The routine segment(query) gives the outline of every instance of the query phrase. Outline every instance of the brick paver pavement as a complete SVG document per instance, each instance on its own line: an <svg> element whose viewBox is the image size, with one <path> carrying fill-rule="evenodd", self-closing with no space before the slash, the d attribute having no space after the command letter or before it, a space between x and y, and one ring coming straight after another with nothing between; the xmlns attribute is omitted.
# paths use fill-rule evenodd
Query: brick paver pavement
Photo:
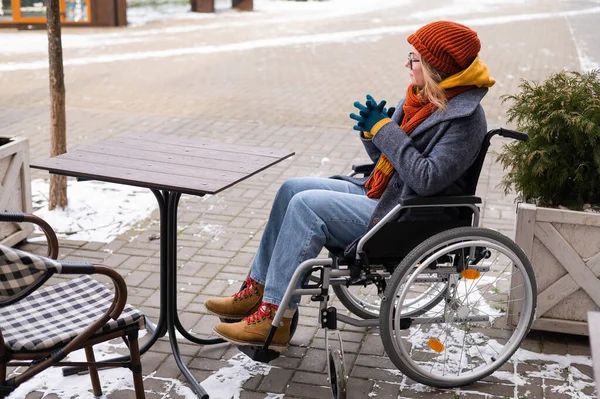
<svg viewBox="0 0 600 399"><path fill-rule="evenodd" d="M221 14L216 17L173 20L129 29L64 29L64 35L71 39L103 40L110 45L72 48L65 39L68 137L69 149L124 133L145 132L198 137L224 142L281 147L296 151L296 156L216 196L201 198L183 196L179 212L178 261L180 277L178 304L184 326L197 334L209 335L217 319L206 314L203 304L207 297L233 294L245 277L260 238L274 194L283 180L296 176L327 176L349 170L351 164L368 160L347 116L353 102L368 93L394 103L401 97L408 80L403 64L408 50L406 36L431 18L438 19L446 2L435 0L426 3L404 1L383 10L339 16L315 15L311 18L280 13ZM523 343L523 348L539 355L539 359L504 365L510 379L490 378L463 390L434 390L415 384L399 374L386 356L376 330L342 326L351 397L454 398L458 397L513 398L546 398L591 397L594 390L591 367L586 363L573 368L561 366L553 355L590 356L586 338L533 334ZM480 2L485 6L444 8L449 17L475 27L483 43L481 55L498 81L483 102L490 127L505 126L505 110L499 96L516 92L520 78L539 80L563 68L579 69L579 58L565 11L594 5L590 2L567 3L556 0L535 0L524 5L517 2ZM0 118L3 134L30 137L32 160L48 156L48 80L42 53L1 54L3 35L0 31ZM157 211L152 217L110 243L62 241L61 257L101 262L117 268L129 285L129 302L141 308L149 317L158 317L158 235ZM258 373L245 381L240 398L328 398L322 331L317 330L314 304L302 306L300 324L289 351L274 363L268 373ZM511 235L515 209L513 196L505 196L497 186L504 172L489 155L477 191L484 200L483 225ZM148 398L180 397L190 393L169 379L181 378L166 341L161 341L142 357ZM185 361L199 381L230 365L237 348L224 344L207 348L180 342ZM108 395L112 398L133 397L132 391L121 390ZM33 171L33 178L47 177L42 171ZM40 245L28 244L26 248L41 251ZM498 138L491 149L498 150L502 143ZM41 397L40 392L31 392L27 398ZM41 34L37 32L19 32L19 36Z"/></svg>

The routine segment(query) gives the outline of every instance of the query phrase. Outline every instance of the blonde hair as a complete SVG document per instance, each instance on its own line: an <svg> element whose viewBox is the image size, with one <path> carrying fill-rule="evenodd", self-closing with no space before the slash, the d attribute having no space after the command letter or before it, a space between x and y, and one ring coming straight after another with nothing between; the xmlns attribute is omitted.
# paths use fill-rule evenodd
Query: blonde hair
<svg viewBox="0 0 600 399"><path fill-rule="evenodd" d="M439 87L439 83L445 79L450 75L441 71L434 67L423 58L421 56L421 65L424 73L423 73L425 84L420 93L423 99L431 103L436 107L436 111L446 109L448 100L447 100L444 89Z"/></svg>

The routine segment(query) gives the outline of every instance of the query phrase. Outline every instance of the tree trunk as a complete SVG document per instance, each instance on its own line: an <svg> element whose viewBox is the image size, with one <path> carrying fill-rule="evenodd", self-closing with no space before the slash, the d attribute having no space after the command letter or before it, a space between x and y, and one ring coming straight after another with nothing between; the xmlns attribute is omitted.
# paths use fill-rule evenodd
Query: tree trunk
<svg viewBox="0 0 600 399"><path fill-rule="evenodd" d="M50 95L51 156L56 156L66 152L66 130L65 97L64 75L61 36L61 29L59 0L48 0L47 5L47 29L48 35L49 69ZM67 194L66 176L51 175L50 182L49 205L49 209L52 210L56 207L64 207L68 205Z"/></svg>

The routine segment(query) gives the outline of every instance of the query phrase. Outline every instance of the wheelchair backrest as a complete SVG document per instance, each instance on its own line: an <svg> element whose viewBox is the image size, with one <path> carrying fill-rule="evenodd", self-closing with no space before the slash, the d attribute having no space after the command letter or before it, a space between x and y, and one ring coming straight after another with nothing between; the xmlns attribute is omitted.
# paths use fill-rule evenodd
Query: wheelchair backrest
<svg viewBox="0 0 600 399"><path fill-rule="evenodd" d="M526 141L528 137L527 134L520 132L502 128L498 128L488 131L482 143L482 145L476 159L466 172L462 175L461 179L466 183L465 190L465 195L475 195L478 182L492 137L497 134L503 137L515 139L522 141Z"/></svg>
<svg viewBox="0 0 600 399"><path fill-rule="evenodd" d="M490 145L491 139L496 133L495 130L492 130L487 133L484 139L480 150L474 162L465 173L461 177L466 184L465 191L465 195L475 195L476 189L483 165Z"/></svg>

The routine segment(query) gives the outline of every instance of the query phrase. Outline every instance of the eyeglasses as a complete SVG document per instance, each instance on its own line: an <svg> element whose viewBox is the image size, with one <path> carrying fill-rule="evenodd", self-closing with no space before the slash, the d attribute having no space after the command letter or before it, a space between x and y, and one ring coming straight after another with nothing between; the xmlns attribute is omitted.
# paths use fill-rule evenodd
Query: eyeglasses
<svg viewBox="0 0 600 399"><path fill-rule="evenodd" d="M410 68L411 71L413 68L413 63L421 62L420 61L420 60L412 58L414 54L413 52L409 52L408 55L408 60Z"/></svg>

